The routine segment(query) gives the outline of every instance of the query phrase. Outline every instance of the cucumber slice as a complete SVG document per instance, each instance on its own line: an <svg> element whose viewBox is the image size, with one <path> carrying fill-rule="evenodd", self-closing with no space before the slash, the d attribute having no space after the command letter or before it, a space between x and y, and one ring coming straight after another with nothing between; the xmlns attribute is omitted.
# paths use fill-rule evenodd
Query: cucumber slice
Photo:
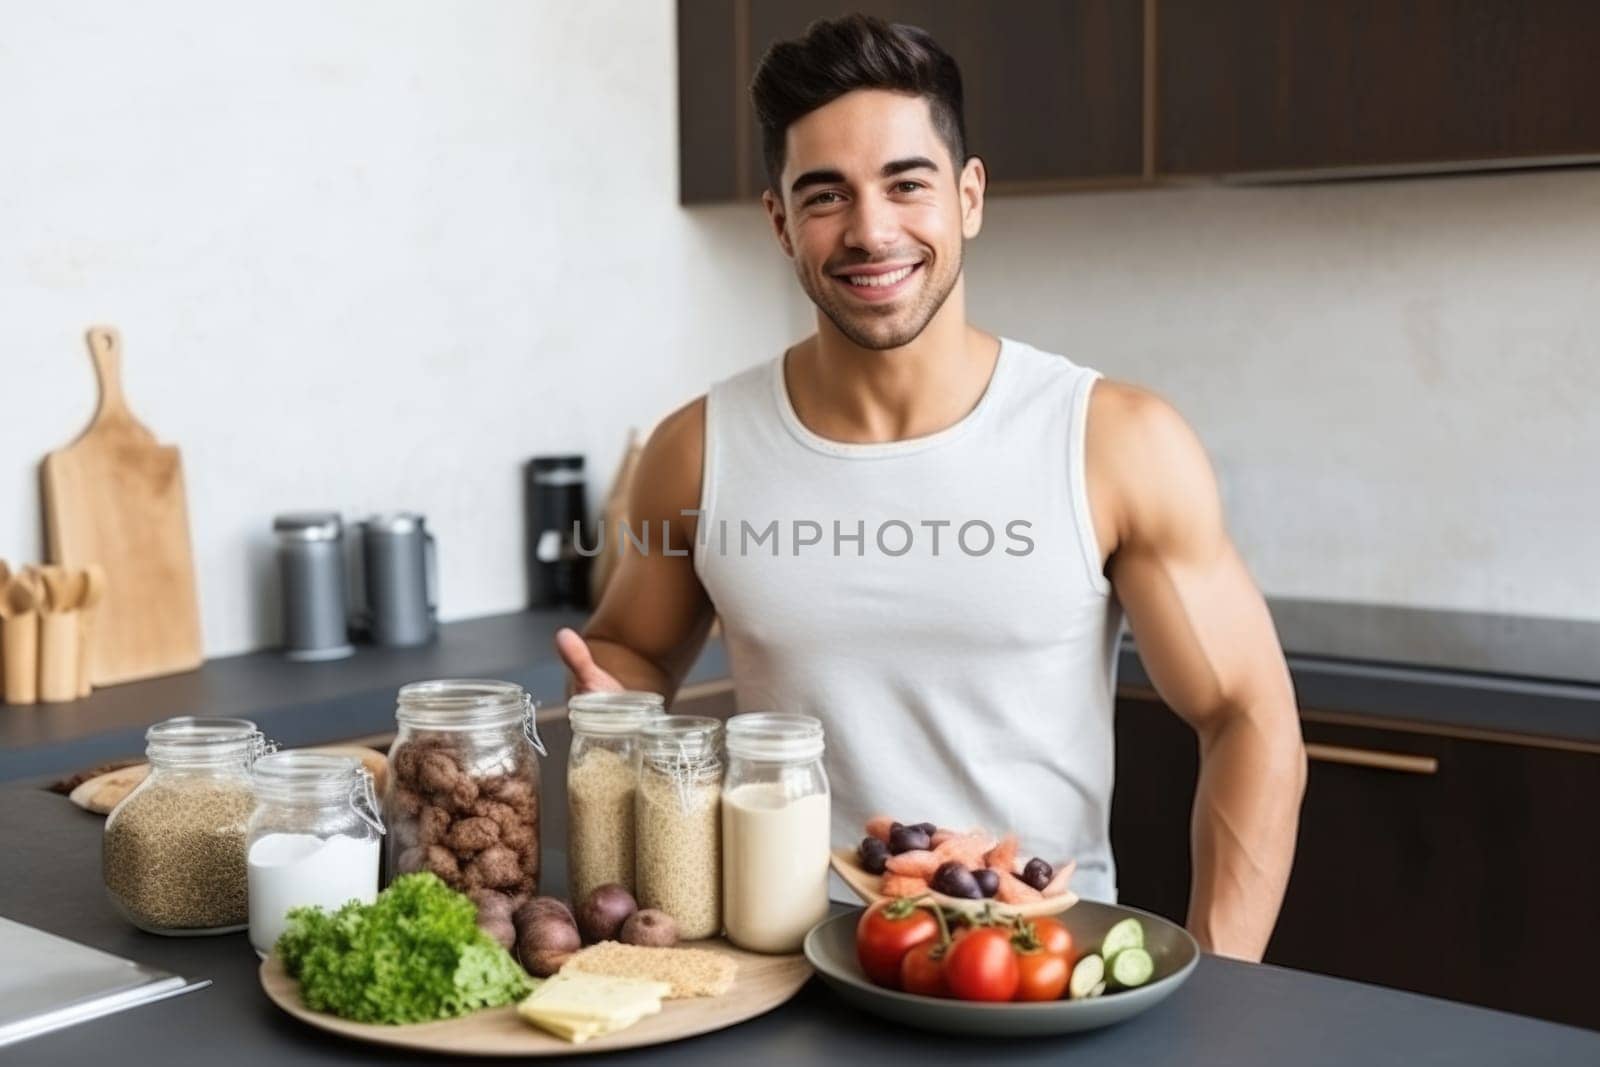
<svg viewBox="0 0 1600 1067"><path fill-rule="evenodd" d="M1081 958L1074 967L1069 980L1069 995L1071 999L1080 999L1096 995L1104 989L1105 961L1096 954L1090 953Z"/></svg>
<svg viewBox="0 0 1600 1067"><path fill-rule="evenodd" d="M1149 981L1153 973L1153 961L1149 953L1143 948L1126 948L1113 957L1109 966L1111 982L1118 988L1129 989L1139 986Z"/></svg>
<svg viewBox="0 0 1600 1067"><path fill-rule="evenodd" d="M1110 960L1120 952L1127 949L1144 947L1144 932L1139 919L1130 917L1114 924L1106 934L1101 947L1101 954L1106 960Z"/></svg>

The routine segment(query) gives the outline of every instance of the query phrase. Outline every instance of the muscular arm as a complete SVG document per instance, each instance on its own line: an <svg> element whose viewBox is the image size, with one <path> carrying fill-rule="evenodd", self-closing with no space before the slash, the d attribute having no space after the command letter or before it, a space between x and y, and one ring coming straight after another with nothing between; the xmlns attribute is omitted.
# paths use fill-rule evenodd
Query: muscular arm
<svg viewBox="0 0 1600 1067"><path fill-rule="evenodd" d="M649 525L649 553L640 553L631 543L619 542L619 564L582 637L568 630L558 635L558 646L573 676L573 690L639 689L663 693L670 702L702 647L714 610L693 568L691 548L696 529L694 518L681 513L699 507L704 407L699 399L667 417L654 432L642 452L628 499L627 520L636 537ZM674 556L663 551L662 530L670 531L669 545ZM610 528L604 536L616 540L620 531Z"/></svg>
<svg viewBox="0 0 1600 1067"><path fill-rule="evenodd" d="M1142 660L1161 698L1197 732L1201 764L1191 823L1193 877L1187 926L1204 947L1220 954L1259 961L1271 935L1291 866L1306 762L1292 686L1266 605L1226 532L1216 481L1200 442L1172 407L1148 393L1113 383L1100 383L1092 396L1087 461L1092 505L1103 551L1109 551L1108 574L1133 628Z"/></svg>

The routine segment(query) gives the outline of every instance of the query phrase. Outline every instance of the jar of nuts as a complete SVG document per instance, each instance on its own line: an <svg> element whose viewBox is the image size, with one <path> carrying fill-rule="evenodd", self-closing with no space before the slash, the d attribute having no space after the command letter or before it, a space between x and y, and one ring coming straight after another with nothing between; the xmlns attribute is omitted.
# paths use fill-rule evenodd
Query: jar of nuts
<svg viewBox="0 0 1600 1067"><path fill-rule="evenodd" d="M180 717L155 724L145 732L151 773L110 812L103 831L103 879L113 903L128 920L144 931L168 935L219 934L245 929L248 920L246 834L254 803L250 771L255 760L273 748L251 722L243 719Z"/></svg>
<svg viewBox="0 0 1600 1067"><path fill-rule="evenodd" d="M461 892L491 889L519 898L537 895L540 865L539 802L540 771L537 757L546 754L534 721L535 703L520 686L502 681L443 680L409 684L400 690L396 715L398 732L389 755L391 770L383 804L386 826L386 879L427 869Z"/></svg>

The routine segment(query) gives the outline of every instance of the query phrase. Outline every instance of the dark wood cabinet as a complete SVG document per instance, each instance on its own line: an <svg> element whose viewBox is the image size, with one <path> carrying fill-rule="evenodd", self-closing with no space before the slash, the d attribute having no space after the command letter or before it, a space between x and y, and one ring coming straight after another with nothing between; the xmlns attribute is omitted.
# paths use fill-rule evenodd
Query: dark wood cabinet
<svg viewBox="0 0 1600 1067"><path fill-rule="evenodd" d="M1090 184L1138 182L1144 174L1144 6L1141 0L1001 0L983 4L944 0L857 0L853 3L822 0L681 0L678 10L680 51L681 190L684 203L755 197L766 185L759 140L746 91L762 54L773 42L799 37L813 20L857 11L925 28L955 57L963 72L969 150L984 158L995 191L1027 191Z"/></svg>
<svg viewBox="0 0 1600 1067"><path fill-rule="evenodd" d="M1600 925L1593 921L1594 902L1600 899L1600 837L1586 816L1600 793L1600 753L1424 734L1403 729L1309 721L1303 725L1311 761L1295 865L1267 962L1598 1028L1600 1007L1593 997L1592 961L1600 956ZM1196 773L1196 746L1188 729L1158 702L1124 699L1118 705L1117 789L1113 811L1113 835L1122 899L1182 920L1188 896L1187 826Z"/></svg>
<svg viewBox="0 0 1600 1067"><path fill-rule="evenodd" d="M680 201L685 204L729 201L740 198L741 143L747 148L750 112L741 95L748 82L739 52L747 45L747 35L736 18L738 0L680 0L677 9Z"/></svg>
<svg viewBox="0 0 1600 1067"><path fill-rule="evenodd" d="M1138 185L1199 176L1268 179L1600 162L1600 3L1582 0L995 0L681 0L678 6L681 200L686 204L757 197L766 183L747 89L756 64L770 43L798 36L813 19L857 10L926 28L958 60L964 73L970 146L987 161L994 193Z"/></svg>
<svg viewBox="0 0 1600 1067"><path fill-rule="evenodd" d="M1582 0L1157 0L1157 172L1172 176L1356 169L1470 169L1497 161L1531 162L1600 153L1600 61L1600 4Z"/></svg>

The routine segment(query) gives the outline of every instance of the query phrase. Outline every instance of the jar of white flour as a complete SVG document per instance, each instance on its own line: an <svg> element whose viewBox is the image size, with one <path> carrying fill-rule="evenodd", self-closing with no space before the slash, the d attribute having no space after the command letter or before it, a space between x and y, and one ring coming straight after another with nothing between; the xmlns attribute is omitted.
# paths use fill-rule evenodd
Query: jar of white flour
<svg viewBox="0 0 1600 1067"><path fill-rule="evenodd" d="M352 900L371 903L378 892L380 839L384 831L370 774L356 758L290 750L263 757L251 768L256 804L247 832L249 939L259 955L268 956L285 927L290 909L313 904L333 911Z"/></svg>

